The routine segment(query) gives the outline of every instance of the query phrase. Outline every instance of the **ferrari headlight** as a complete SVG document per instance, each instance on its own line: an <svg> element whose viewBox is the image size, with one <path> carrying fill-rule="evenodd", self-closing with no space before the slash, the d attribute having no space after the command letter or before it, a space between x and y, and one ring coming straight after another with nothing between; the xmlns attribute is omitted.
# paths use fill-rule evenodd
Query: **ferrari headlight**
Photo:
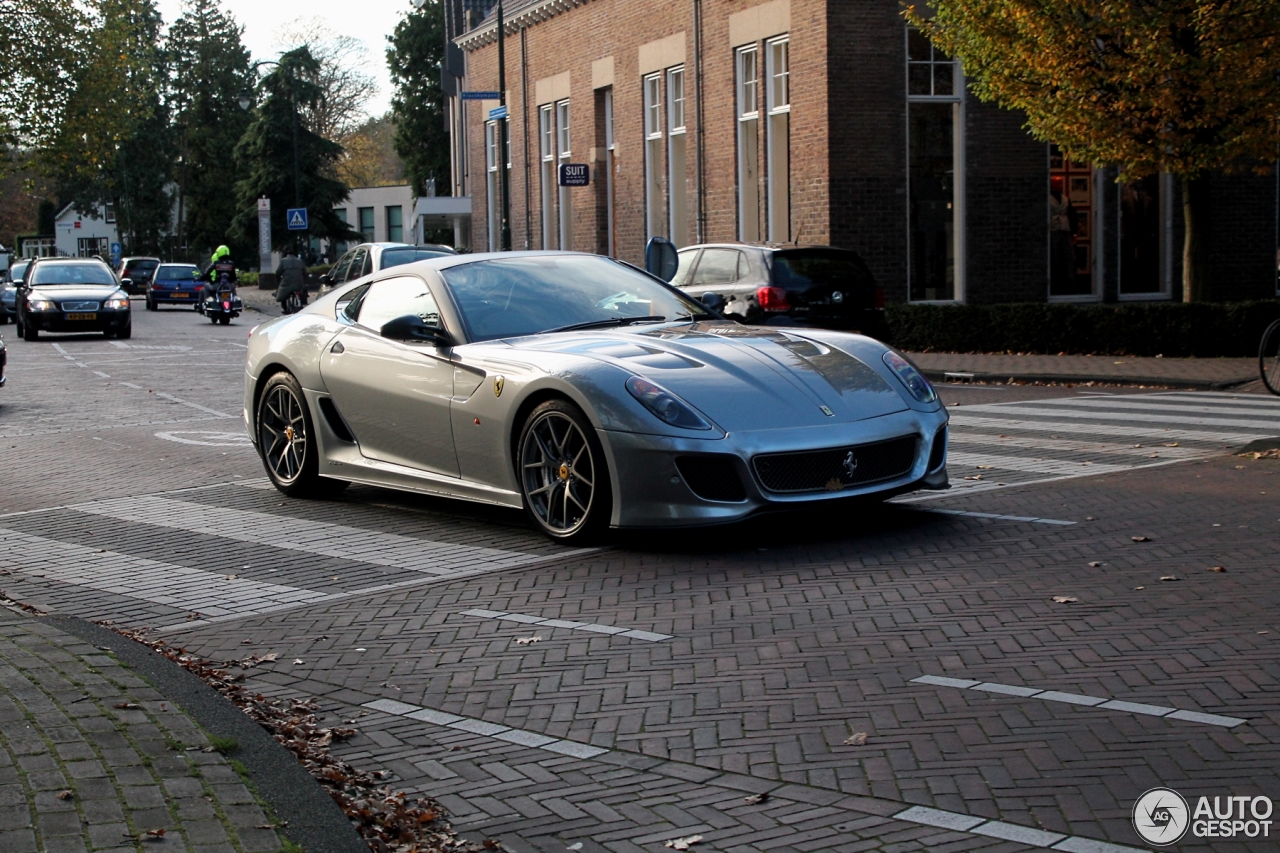
<svg viewBox="0 0 1280 853"><path fill-rule="evenodd" d="M57 310L56 304L51 300L40 298L28 299L28 304L29 310L40 312L53 311Z"/></svg>
<svg viewBox="0 0 1280 853"><path fill-rule="evenodd" d="M662 421L676 427L698 430L708 430L712 427L706 420L681 400L661 387L638 376L633 376L626 381L626 388L641 404Z"/></svg>
<svg viewBox="0 0 1280 853"><path fill-rule="evenodd" d="M104 308L112 310L127 310L130 304L128 296L121 293L115 294L104 303Z"/></svg>
<svg viewBox="0 0 1280 853"><path fill-rule="evenodd" d="M921 403L930 403L936 401L937 397L935 390L923 375L907 360L895 352L887 350L882 357L885 364L891 369L914 399Z"/></svg>

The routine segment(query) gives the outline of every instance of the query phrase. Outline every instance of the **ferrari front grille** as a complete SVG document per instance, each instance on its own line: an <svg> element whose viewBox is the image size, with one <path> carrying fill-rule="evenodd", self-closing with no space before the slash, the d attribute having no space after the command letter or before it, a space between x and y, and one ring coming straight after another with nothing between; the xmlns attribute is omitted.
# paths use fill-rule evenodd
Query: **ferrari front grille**
<svg viewBox="0 0 1280 853"><path fill-rule="evenodd" d="M705 500L721 502L743 502L746 498L746 492L740 479L735 461L736 457L725 454L677 457L675 463L681 476L694 494Z"/></svg>
<svg viewBox="0 0 1280 853"><path fill-rule="evenodd" d="M752 461L755 472L765 490L776 493L794 493L834 491L891 480L907 475L913 467L917 451L918 438L913 435L869 444L800 452L758 455Z"/></svg>

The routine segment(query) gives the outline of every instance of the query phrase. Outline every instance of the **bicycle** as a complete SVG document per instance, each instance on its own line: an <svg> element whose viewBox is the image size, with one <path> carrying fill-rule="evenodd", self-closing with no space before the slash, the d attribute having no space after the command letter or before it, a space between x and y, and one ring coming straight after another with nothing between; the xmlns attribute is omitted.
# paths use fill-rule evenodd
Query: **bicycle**
<svg viewBox="0 0 1280 853"><path fill-rule="evenodd" d="M1264 333L1259 348L1259 367L1263 383L1272 394L1280 395L1280 320L1275 320Z"/></svg>

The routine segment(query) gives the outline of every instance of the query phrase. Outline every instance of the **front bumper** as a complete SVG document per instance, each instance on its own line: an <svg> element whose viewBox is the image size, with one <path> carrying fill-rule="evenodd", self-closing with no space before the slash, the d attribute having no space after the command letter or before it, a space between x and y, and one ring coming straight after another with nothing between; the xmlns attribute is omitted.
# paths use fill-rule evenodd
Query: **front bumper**
<svg viewBox="0 0 1280 853"><path fill-rule="evenodd" d="M95 312L85 312L96 315L90 320L72 320L67 318L67 314L63 312L40 312L28 311L25 316L24 323L34 329L50 332L102 332L120 329L130 324L131 318L131 310L99 310Z"/></svg>
<svg viewBox="0 0 1280 853"><path fill-rule="evenodd" d="M798 509L808 505L859 497L881 498L918 489L947 489L945 409L930 413L911 410L853 423L811 428L732 433L719 441L604 431L599 432L613 477L613 527L677 527L736 521L765 510ZM849 447L886 441L910 435L917 437L914 461L907 472L894 478L828 491L780 493L765 490L750 461L757 455ZM731 457L745 496L739 501L706 500L693 491L677 464L677 458L720 453ZM942 442L935 452L935 442Z"/></svg>

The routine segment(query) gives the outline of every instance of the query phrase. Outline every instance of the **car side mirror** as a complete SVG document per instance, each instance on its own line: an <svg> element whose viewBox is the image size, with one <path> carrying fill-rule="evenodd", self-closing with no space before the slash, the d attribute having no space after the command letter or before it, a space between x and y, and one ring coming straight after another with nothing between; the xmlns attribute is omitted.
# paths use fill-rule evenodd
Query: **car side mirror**
<svg viewBox="0 0 1280 853"><path fill-rule="evenodd" d="M380 335L387 339L410 342L430 342L437 346L447 346L453 341L447 332L438 326L428 324L420 316L409 314L392 320L383 325L380 330Z"/></svg>
<svg viewBox="0 0 1280 853"><path fill-rule="evenodd" d="M723 310L726 304L724 299L720 294L712 292L707 292L702 295L699 301L710 310L718 312Z"/></svg>
<svg viewBox="0 0 1280 853"><path fill-rule="evenodd" d="M121 284L127 286L132 285L133 282L131 278L121 278Z"/></svg>
<svg viewBox="0 0 1280 853"><path fill-rule="evenodd" d="M656 236L650 239L645 249L645 269L651 274L665 281L670 282L678 271L679 261L676 248L672 242L665 238Z"/></svg>

